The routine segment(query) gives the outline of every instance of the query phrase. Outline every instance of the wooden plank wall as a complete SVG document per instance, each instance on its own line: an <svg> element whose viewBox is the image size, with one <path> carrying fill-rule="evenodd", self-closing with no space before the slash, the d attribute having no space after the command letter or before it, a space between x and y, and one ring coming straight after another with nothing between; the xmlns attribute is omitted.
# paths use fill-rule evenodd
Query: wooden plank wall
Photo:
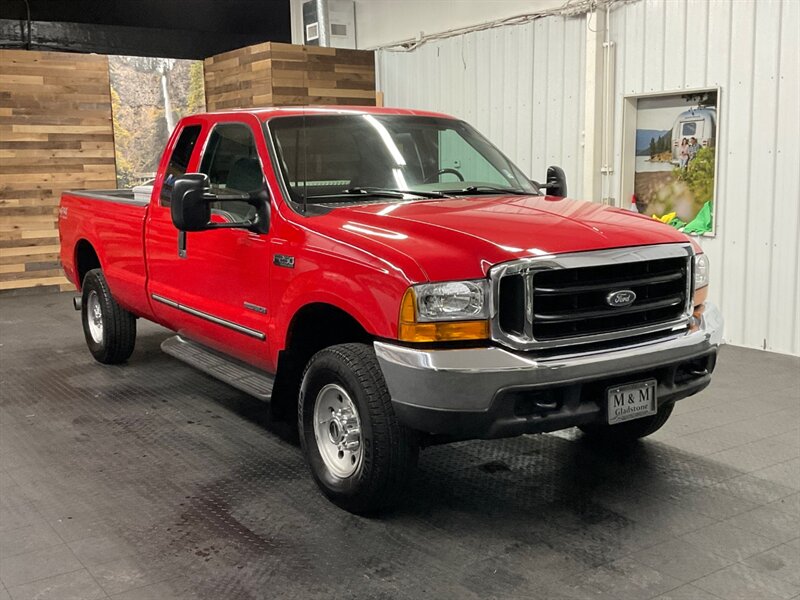
<svg viewBox="0 0 800 600"><path fill-rule="evenodd" d="M106 56L30 51L0 50L0 293L43 286L54 289L71 289L59 266L59 241L57 227L57 209L61 191L68 189L116 187L115 165L108 63Z"/></svg>
<svg viewBox="0 0 800 600"><path fill-rule="evenodd" d="M268 42L217 55L205 60L204 66L207 110L212 111L235 108L247 108L263 106L302 105L376 105L374 52Z"/></svg>
<svg viewBox="0 0 800 600"><path fill-rule="evenodd" d="M113 132L107 56L16 50L0 50L0 294L36 288L71 289L58 264L57 208L61 192L68 189L106 189L116 187ZM205 79L208 110L262 106L321 104L336 105L376 105L374 52L272 43L263 43L205 59Z"/></svg>

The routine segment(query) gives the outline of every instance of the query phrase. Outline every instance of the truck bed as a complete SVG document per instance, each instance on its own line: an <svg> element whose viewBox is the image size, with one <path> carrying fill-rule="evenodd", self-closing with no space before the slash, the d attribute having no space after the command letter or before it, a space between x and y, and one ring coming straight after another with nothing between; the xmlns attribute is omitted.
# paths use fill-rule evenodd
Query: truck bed
<svg viewBox="0 0 800 600"><path fill-rule="evenodd" d="M68 191L64 193L71 196L94 200L98 200L128 204L136 206L147 206L150 200L137 200L132 189L114 189L112 190L84 190Z"/></svg>
<svg viewBox="0 0 800 600"><path fill-rule="evenodd" d="M115 190L93 190L67 191L62 194L59 212L59 229L62 241L61 262L68 279L80 289L82 278L92 260L86 258L94 254L102 267L108 283L119 303L136 315L149 317L151 312L146 290L146 272L144 246L144 229L149 203L137 200L132 190L119 189Z"/></svg>

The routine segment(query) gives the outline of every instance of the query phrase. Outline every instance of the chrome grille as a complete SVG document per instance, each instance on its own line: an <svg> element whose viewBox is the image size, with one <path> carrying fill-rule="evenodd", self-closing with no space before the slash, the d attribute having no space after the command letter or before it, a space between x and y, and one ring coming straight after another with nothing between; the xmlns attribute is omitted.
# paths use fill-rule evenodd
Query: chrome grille
<svg viewBox="0 0 800 600"><path fill-rule="evenodd" d="M546 256L503 263L489 271L493 284L492 331L495 340L517 349L539 348L602 341L661 331L669 332L688 323L691 305L692 283L692 247L686 243L661 245ZM611 306L608 297L623 290L635 294L635 300L627 306Z"/></svg>

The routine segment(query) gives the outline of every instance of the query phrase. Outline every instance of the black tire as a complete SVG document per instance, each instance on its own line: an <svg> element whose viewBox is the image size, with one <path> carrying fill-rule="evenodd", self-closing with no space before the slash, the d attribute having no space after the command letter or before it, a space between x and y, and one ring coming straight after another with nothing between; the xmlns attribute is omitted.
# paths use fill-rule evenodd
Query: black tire
<svg viewBox="0 0 800 600"><path fill-rule="evenodd" d="M666 423L674 408L674 402L660 406L656 414L614 425L602 424L591 424L578 426L587 439L606 444L617 444L621 445L630 444L657 431Z"/></svg>
<svg viewBox="0 0 800 600"><path fill-rule="evenodd" d="M372 513L391 507L399 498L417 463L419 448L415 433L398 422L393 410L389 393L373 349L369 345L352 343L329 347L315 354L309 362L304 373L298 401L298 422L301 445L312 475L322 492L334 503L347 511L358 514ZM355 472L345 477L337 476L325 463L315 436L314 423L314 411L325 387L341 386L358 412L362 453Z"/></svg>
<svg viewBox="0 0 800 600"><path fill-rule="evenodd" d="M99 362L105 364L118 364L127 360L131 355L134 349L136 336L136 319L134 315L121 307L113 297L101 269L94 269L87 272L83 281L81 314L84 333L87 345L94 358ZM96 329L94 335L90 326L90 304L94 305L96 297L99 308L102 329L99 336Z"/></svg>

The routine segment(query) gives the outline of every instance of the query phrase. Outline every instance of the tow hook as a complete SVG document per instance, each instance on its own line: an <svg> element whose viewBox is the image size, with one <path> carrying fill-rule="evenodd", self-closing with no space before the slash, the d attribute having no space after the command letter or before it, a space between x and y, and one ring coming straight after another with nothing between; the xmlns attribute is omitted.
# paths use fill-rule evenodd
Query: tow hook
<svg viewBox="0 0 800 600"><path fill-rule="evenodd" d="M72 300L73 306L76 311L80 311L82 307L82 300L81 296L74 296Z"/></svg>

